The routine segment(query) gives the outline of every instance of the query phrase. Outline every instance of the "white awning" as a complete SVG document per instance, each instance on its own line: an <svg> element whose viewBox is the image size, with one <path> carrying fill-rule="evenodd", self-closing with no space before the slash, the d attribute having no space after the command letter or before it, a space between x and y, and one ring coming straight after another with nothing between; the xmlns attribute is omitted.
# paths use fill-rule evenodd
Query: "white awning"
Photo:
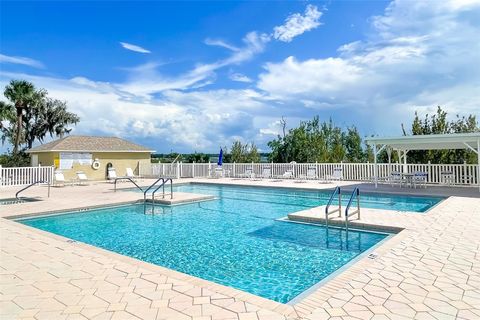
<svg viewBox="0 0 480 320"><path fill-rule="evenodd" d="M442 134L422 135L391 137L370 137L365 139L367 144L372 145L382 146L384 145L396 150L434 150L457 149L478 149L478 141L480 141L480 133L466 133L464 134Z"/></svg>
<svg viewBox="0 0 480 320"><path fill-rule="evenodd" d="M467 149L473 151L477 156L478 165L477 168L477 179L480 192L480 132L476 133L454 134L440 134L422 135L391 137L370 137L365 139L367 144L371 145L373 148L375 168L374 169L374 173L375 187L377 187L378 179L377 156L383 149L387 148L387 150L394 150L398 151L400 163L404 163L403 170L405 174L407 170L407 153L412 150L438 150L461 149ZM390 161L390 152L389 154L389 163Z"/></svg>

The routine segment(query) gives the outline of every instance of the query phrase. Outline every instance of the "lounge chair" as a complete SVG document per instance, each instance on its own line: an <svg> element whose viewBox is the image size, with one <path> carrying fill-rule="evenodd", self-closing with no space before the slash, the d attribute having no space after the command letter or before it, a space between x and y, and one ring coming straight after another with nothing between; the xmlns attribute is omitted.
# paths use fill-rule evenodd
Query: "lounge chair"
<svg viewBox="0 0 480 320"><path fill-rule="evenodd" d="M425 189L426 188L426 184L428 176L429 175L425 172L423 172L417 171L419 172L415 172L412 179L414 188L416 188L418 184L421 188L422 185Z"/></svg>
<svg viewBox="0 0 480 320"><path fill-rule="evenodd" d="M262 171L261 175L260 175L255 179L253 180L260 181L264 179L268 179L272 177L271 168L267 167L269 168L263 168Z"/></svg>
<svg viewBox="0 0 480 320"><path fill-rule="evenodd" d="M276 176L274 177L278 180L275 181L281 181L283 179L293 179L294 177L294 173L293 169L288 169L290 170L286 170L284 174Z"/></svg>
<svg viewBox="0 0 480 320"><path fill-rule="evenodd" d="M88 185L89 181L88 177L86 175L83 171L80 171L76 172L77 177L77 181L79 185Z"/></svg>
<svg viewBox="0 0 480 320"><path fill-rule="evenodd" d="M247 168L244 173L240 173L239 176L241 178L253 179L255 176L255 175L252 168Z"/></svg>
<svg viewBox="0 0 480 320"><path fill-rule="evenodd" d="M317 175L316 168L314 167L310 167L307 169L307 173L304 175L300 175L300 179L302 179L298 181L301 182L306 182L306 180L315 180L318 178Z"/></svg>
<svg viewBox="0 0 480 320"><path fill-rule="evenodd" d="M325 176L325 180L328 181L339 181L343 180L343 169L341 168L335 168L333 169L333 173L334 174Z"/></svg>
<svg viewBox="0 0 480 320"><path fill-rule="evenodd" d="M213 172L213 174L212 178L223 178L225 174L224 169L221 167L216 167Z"/></svg>
<svg viewBox="0 0 480 320"><path fill-rule="evenodd" d="M66 185L66 183L67 183L65 178L63 172L59 171L55 171L54 174L54 186L58 186L56 187L62 186L62 187Z"/></svg>
<svg viewBox="0 0 480 320"><path fill-rule="evenodd" d="M139 177L135 175L132 169L133 168L126 168L126 173L125 177L127 177L135 181Z"/></svg>
<svg viewBox="0 0 480 320"><path fill-rule="evenodd" d="M107 179L113 181L117 178L116 170L113 168L108 168L107 175Z"/></svg>

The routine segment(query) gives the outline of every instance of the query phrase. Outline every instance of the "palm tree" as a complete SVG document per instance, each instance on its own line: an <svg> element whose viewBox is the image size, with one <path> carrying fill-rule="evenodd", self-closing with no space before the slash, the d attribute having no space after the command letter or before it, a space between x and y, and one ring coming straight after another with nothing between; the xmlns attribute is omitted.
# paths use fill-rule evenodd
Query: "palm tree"
<svg viewBox="0 0 480 320"><path fill-rule="evenodd" d="M26 109L35 99L37 95L35 88L33 84L27 81L23 80L12 80L6 87L4 93L5 97L9 99L12 103L13 101L15 107L17 120L13 152L14 154L18 153L18 149L21 143L22 138L23 120L23 114Z"/></svg>

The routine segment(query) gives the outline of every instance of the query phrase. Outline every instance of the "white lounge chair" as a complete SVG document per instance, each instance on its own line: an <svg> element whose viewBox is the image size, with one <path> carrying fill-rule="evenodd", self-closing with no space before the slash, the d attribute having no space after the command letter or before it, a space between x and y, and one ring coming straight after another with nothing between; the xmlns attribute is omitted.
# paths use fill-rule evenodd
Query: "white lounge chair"
<svg viewBox="0 0 480 320"><path fill-rule="evenodd" d="M224 169L221 167L216 167L213 172L213 176L211 177L216 178L223 178L225 174Z"/></svg>
<svg viewBox="0 0 480 320"><path fill-rule="evenodd" d="M86 175L83 171L80 171L76 172L77 177L77 181L79 185L88 185L89 181L88 177Z"/></svg>
<svg viewBox="0 0 480 320"><path fill-rule="evenodd" d="M343 180L343 169L341 168L335 168L333 169L333 173L334 174L325 176L325 180L328 181L339 181Z"/></svg>
<svg viewBox="0 0 480 320"><path fill-rule="evenodd" d="M253 179L255 176L255 175L252 168L246 168L246 169L244 173L240 173L239 176L241 178Z"/></svg>
<svg viewBox="0 0 480 320"><path fill-rule="evenodd" d="M293 169L288 169L290 170L286 170L284 174L274 177L278 180L275 181L281 181L283 179L293 179L294 177L294 173Z"/></svg>
<svg viewBox="0 0 480 320"><path fill-rule="evenodd" d="M309 167L307 170L306 174L300 176L301 179L306 180L316 180L318 178L316 168L314 167Z"/></svg>
<svg viewBox="0 0 480 320"><path fill-rule="evenodd" d="M139 177L135 175L132 169L133 168L126 168L126 173L125 177L127 177L135 181Z"/></svg>
<svg viewBox="0 0 480 320"><path fill-rule="evenodd" d="M108 168L107 173L107 179L110 180L114 181L117 177L116 170L113 168Z"/></svg>
<svg viewBox="0 0 480 320"><path fill-rule="evenodd" d="M260 181L264 179L268 179L272 177L271 168L267 167L268 168L263 168L262 171L261 175L260 175L254 180L259 181Z"/></svg>
<svg viewBox="0 0 480 320"><path fill-rule="evenodd" d="M66 184L67 183L65 178L63 172L59 171L55 171L54 174L54 186L65 186Z"/></svg>

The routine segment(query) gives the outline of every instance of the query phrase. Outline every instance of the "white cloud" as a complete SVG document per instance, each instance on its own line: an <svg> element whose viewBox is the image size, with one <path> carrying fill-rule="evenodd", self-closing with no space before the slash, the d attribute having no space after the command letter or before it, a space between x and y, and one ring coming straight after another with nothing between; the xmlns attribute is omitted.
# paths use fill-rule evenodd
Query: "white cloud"
<svg viewBox="0 0 480 320"><path fill-rule="evenodd" d="M141 47L137 45L132 44L124 42L120 42L121 46L126 49L132 51L140 53L150 53L152 52L148 50Z"/></svg>
<svg viewBox="0 0 480 320"><path fill-rule="evenodd" d="M243 74L239 73L231 73L229 76L229 78L233 81L248 83L250 83L254 81L247 76Z"/></svg>
<svg viewBox="0 0 480 320"><path fill-rule="evenodd" d="M295 37L300 35L307 31L314 29L322 24L318 21L322 15L322 11L321 13L316 6L312 5L307 5L304 15L297 13L291 15L286 19L284 25L276 26L274 29L273 37L278 40L285 42L291 42Z"/></svg>
<svg viewBox="0 0 480 320"><path fill-rule="evenodd" d="M217 46L222 47L228 49L232 51L239 51L240 49L234 46L229 44L222 40L216 39L212 39L208 38L206 39L205 39L204 43L211 46Z"/></svg>
<svg viewBox="0 0 480 320"><path fill-rule="evenodd" d="M168 151L171 147L176 151L189 152L193 150L213 151L220 145L231 145L234 135L253 139L257 131L253 125L255 114L260 114L265 107L261 94L254 90L219 90L184 92L173 90L164 91L162 97L148 100L132 97L131 93L123 91L120 85L94 81L84 78L63 79L15 73L1 73L0 78L0 87L5 86L11 78L21 78L33 82L38 87L47 89L51 97L67 101L69 109L80 116L81 121L74 129L73 134L90 134L113 135L144 143L159 151Z"/></svg>
<svg viewBox="0 0 480 320"><path fill-rule="evenodd" d="M265 64L265 72L259 75L258 87L272 97L298 109L298 102L307 102L303 107L316 109L320 111L326 108L337 108L336 115L343 115L345 119L364 126L369 131L376 127L387 131L394 126L397 133L399 122L409 119L415 109L421 109L439 105L444 106L452 113L459 112L465 114L472 113L480 116L480 94L480 42L475 40L480 33L480 1L466 1L462 4L454 0L438 2L416 2L400 0L391 2L383 15L372 18L372 28L367 41L356 41L339 47L339 56L312 59L301 61L291 56L283 61Z"/></svg>
<svg viewBox="0 0 480 320"><path fill-rule="evenodd" d="M36 68L44 68L44 66L41 62L27 57L15 56L9 56L1 54L0 55L0 63L8 63L25 65Z"/></svg>
<svg viewBox="0 0 480 320"><path fill-rule="evenodd" d="M338 54L330 57L301 60L292 56L278 62L266 63L255 87L243 90L211 89L207 86L215 80L218 69L247 62L263 51L273 37L254 31L245 35L243 42L224 58L210 63L199 64L184 73L174 76L166 76L159 71L161 65L153 61L127 70L128 76L124 82L114 83L101 82L79 76L71 79L32 76L27 74L5 73L0 74L0 85L4 85L12 78L24 78L49 91L50 96L68 101L69 108L81 116L81 121L74 133L116 135L146 144L160 151L168 151L173 148L177 151L216 151L219 145L230 145L233 139L240 137L245 141L253 141L265 149L265 143L281 130L277 120L282 116L286 117L289 128L319 113L324 121L332 115L342 125L358 125L363 133L400 134L400 122L412 117L413 110L430 111L437 105L446 106L450 113L471 113L479 115L480 93L480 43L475 40L480 32L480 6L478 1L443 1L435 5L406 1L394 1L381 16L372 18L372 28L367 40L348 43L338 48ZM232 79L248 81L242 73L229 73Z"/></svg>
<svg viewBox="0 0 480 320"><path fill-rule="evenodd" d="M172 77L165 76L158 72L158 65L154 63L148 63L129 70L130 72L130 77L127 82L119 85L119 89L144 98L150 98L153 94L175 89L179 90L197 88L211 84L215 76L215 71L221 68L231 65L237 65L251 59L257 54L264 51L266 43L270 40L267 35L254 32L249 32L243 39L243 46L226 58L210 63L198 64L191 70L183 74Z"/></svg>

